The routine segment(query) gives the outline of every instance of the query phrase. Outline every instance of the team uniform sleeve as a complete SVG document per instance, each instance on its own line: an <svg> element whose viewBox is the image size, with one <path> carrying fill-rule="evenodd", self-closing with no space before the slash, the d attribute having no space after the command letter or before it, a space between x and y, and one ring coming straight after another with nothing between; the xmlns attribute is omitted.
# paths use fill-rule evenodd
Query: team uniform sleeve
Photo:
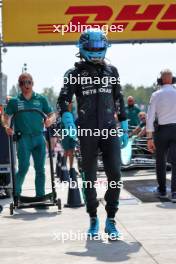
<svg viewBox="0 0 176 264"><path fill-rule="evenodd" d="M64 84L62 89L61 87L61 91L60 94L58 98L57 105L57 109L61 116L64 112L68 111L68 106L72 101L73 96L75 93L77 85L75 82L75 84L71 84L71 78L73 77L77 78L76 73L72 70L70 70L66 72L64 76Z"/></svg>
<svg viewBox="0 0 176 264"><path fill-rule="evenodd" d="M42 103L43 103L42 109L45 114L48 114L53 113L53 109L50 105L46 97L41 98L43 99Z"/></svg>
<svg viewBox="0 0 176 264"><path fill-rule="evenodd" d="M147 113L147 115L146 128L147 132L154 132L154 123L156 116L156 99L157 99L154 93L151 97Z"/></svg>
<svg viewBox="0 0 176 264"><path fill-rule="evenodd" d="M16 110L15 103L15 99L13 98L11 99L10 99L5 109L5 114L7 114L9 116L13 115L13 113L14 115L16 111L14 110Z"/></svg>
<svg viewBox="0 0 176 264"><path fill-rule="evenodd" d="M116 68L114 67L113 66L114 77L116 77L117 83L115 84L113 90L114 88L114 93L115 107L117 111L118 119L121 123L121 121L125 121L127 119L125 106L124 99L120 83L119 74Z"/></svg>

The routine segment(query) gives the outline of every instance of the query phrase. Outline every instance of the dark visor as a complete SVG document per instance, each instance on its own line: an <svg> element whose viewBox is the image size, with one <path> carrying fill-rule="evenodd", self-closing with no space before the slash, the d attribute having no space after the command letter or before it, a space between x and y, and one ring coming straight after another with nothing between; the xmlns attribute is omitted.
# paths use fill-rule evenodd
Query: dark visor
<svg viewBox="0 0 176 264"><path fill-rule="evenodd" d="M90 51L95 51L104 50L106 48L106 44L104 40L98 40L96 41L88 41L84 43L83 44L83 48Z"/></svg>

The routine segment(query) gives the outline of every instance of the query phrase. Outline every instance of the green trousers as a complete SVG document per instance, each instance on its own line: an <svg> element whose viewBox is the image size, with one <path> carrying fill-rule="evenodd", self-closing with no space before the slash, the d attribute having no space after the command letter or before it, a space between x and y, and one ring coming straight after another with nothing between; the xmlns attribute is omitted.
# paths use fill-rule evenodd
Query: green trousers
<svg viewBox="0 0 176 264"><path fill-rule="evenodd" d="M18 171L16 174L16 195L18 196L21 194L22 190L22 186L30 164L30 157L32 153L32 156L34 161L35 175L35 184L36 196L41 196L45 195L45 167L44 169L46 154L46 144L44 139L43 134L41 134L36 136L26 135L22 135L22 136L17 143L17 147L18 167Z"/></svg>

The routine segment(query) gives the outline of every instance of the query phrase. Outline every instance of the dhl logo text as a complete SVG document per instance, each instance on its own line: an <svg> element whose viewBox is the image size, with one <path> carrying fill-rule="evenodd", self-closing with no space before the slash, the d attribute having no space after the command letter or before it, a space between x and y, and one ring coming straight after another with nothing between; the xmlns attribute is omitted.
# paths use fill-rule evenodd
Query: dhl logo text
<svg viewBox="0 0 176 264"><path fill-rule="evenodd" d="M164 4L150 4L146 7L137 3L136 5L124 5L116 14L112 8L113 7L103 5L97 6L71 6L65 11L65 16L72 16L71 20L66 24L79 25L90 25L92 26L97 25L102 26L107 24L112 26L113 25L117 27L120 25L123 25L123 31L128 30L133 32L140 31L147 31L154 27L156 30L160 30L171 31L176 30L176 4L172 4L168 5ZM57 30L53 31L53 24L38 24L37 28L39 34L50 33L58 33ZM62 23L58 23L56 20L55 27L64 24ZM67 33L71 32L68 29ZM90 19L92 21L89 23Z"/></svg>

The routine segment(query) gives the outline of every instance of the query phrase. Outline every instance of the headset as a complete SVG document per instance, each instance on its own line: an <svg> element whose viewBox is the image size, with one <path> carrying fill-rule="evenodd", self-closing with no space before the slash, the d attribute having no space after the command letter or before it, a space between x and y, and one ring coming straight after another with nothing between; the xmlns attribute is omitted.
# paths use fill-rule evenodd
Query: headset
<svg viewBox="0 0 176 264"><path fill-rule="evenodd" d="M162 78L162 76L161 78L163 71L162 73L161 71L160 76L161 77L157 78L157 85L163 85ZM174 75L172 78L172 84L175 84L176 82L176 78Z"/></svg>

